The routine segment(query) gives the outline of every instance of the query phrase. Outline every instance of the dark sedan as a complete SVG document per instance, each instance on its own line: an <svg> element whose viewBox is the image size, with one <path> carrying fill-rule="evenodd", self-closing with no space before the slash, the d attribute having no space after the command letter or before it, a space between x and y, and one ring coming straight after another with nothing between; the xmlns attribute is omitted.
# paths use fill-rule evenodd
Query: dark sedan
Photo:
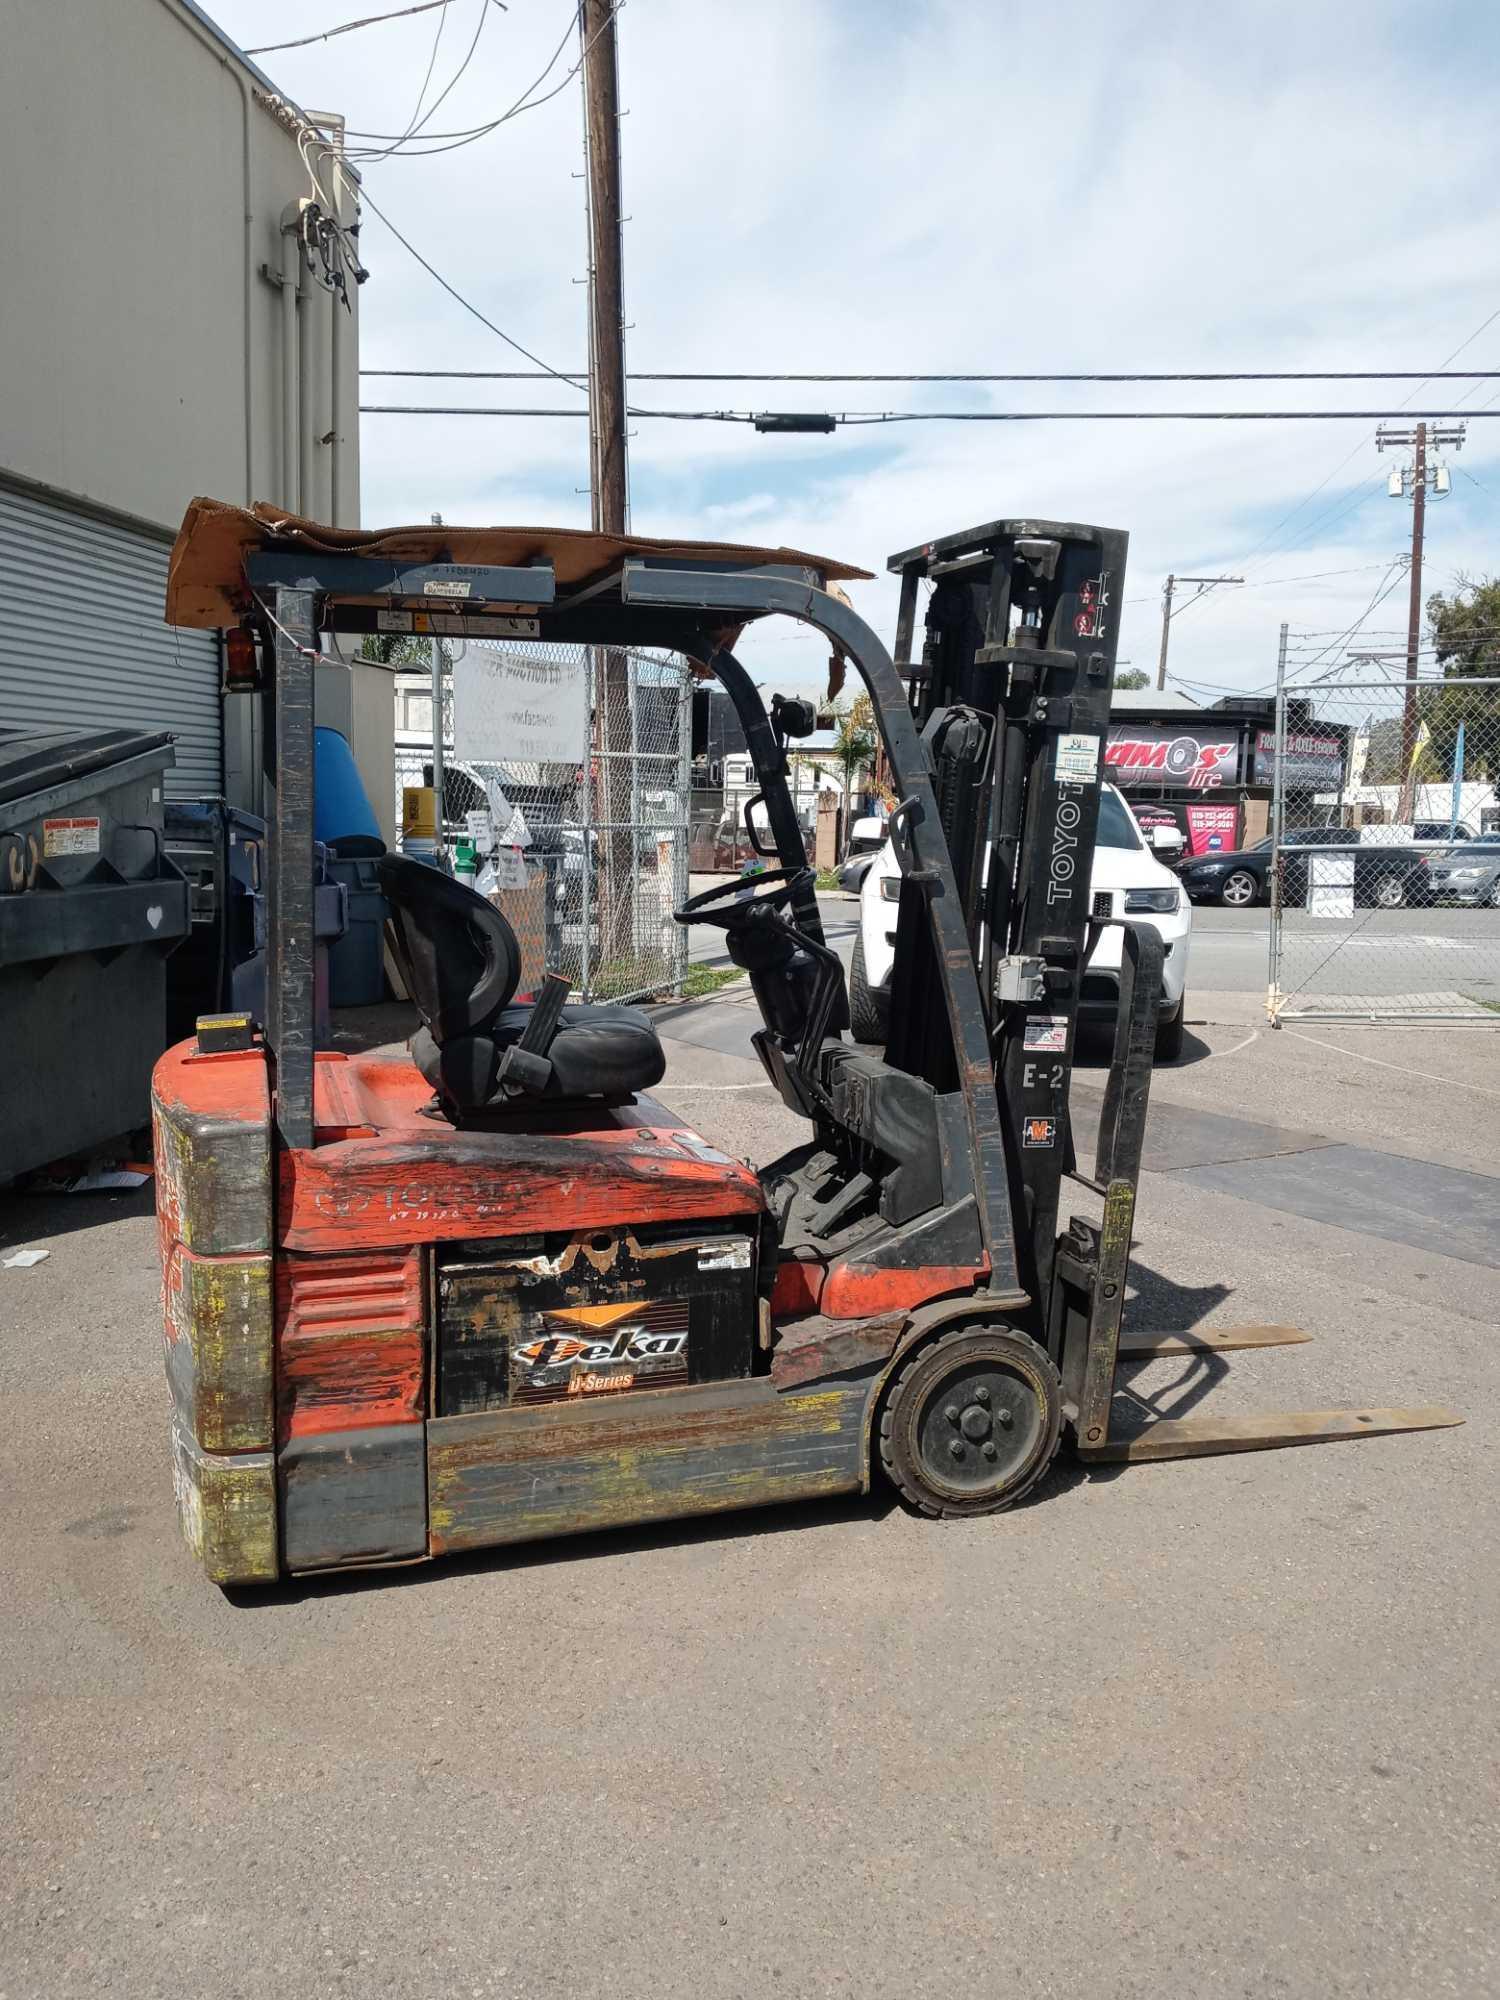
<svg viewBox="0 0 1500 2000"><path fill-rule="evenodd" d="M1393 909L1431 900L1422 856L1409 845L1390 845L1360 838L1361 828L1305 827L1289 829L1282 839L1281 888L1283 903L1296 908L1307 904L1309 854L1297 851L1329 852L1345 847L1354 849L1354 900L1358 906ZM1247 849L1198 856L1184 862L1177 873L1185 891L1192 900L1219 902L1238 909L1269 901L1272 841L1268 838Z"/></svg>

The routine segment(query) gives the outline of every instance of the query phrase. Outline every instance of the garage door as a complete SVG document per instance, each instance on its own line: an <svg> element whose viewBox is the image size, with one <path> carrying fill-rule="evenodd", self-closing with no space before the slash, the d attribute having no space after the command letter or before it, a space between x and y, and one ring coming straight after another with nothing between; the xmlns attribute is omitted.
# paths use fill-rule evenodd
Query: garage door
<svg viewBox="0 0 1500 2000"><path fill-rule="evenodd" d="M165 775L169 797L222 793L222 715L218 634L170 629L162 619L169 542L136 527L82 514L52 500L0 484L0 728L131 726L175 732L176 765Z"/></svg>

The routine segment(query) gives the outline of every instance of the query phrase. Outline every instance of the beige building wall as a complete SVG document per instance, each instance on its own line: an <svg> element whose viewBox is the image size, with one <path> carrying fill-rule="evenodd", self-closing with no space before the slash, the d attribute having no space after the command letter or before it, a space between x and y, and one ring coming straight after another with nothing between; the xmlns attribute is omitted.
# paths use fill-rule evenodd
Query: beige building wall
<svg viewBox="0 0 1500 2000"><path fill-rule="evenodd" d="M285 368L282 319L283 217L288 205L315 194L291 124L273 102L274 88L182 0L0 0L0 271L0 469L173 531L193 495L271 502L350 526L359 522L358 291L350 286L350 312L304 277L297 309L297 362ZM353 668L347 705L357 759L388 838L392 830L393 706L388 672ZM256 760L244 717L226 715L226 762L248 782ZM291 388L296 448L284 449L283 418ZM337 404L334 409L335 315L342 317Z"/></svg>

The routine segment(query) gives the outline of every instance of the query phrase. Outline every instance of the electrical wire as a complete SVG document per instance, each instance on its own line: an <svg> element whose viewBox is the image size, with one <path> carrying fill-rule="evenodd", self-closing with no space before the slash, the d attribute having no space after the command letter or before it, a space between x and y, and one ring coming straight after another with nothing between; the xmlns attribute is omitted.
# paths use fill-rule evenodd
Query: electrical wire
<svg viewBox="0 0 1500 2000"><path fill-rule="evenodd" d="M933 422L1019 424L1048 422L1265 421L1321 421L1378 419L1382 412L1362 410L1241 410L1043 411L998 411L856 412L826 413L836 428ZM516 418L570 417L586 413L553 407L392 405L360 404L361 413ZM825 413L660 409L629 407L631 417L753 425L772 417L781 420ZM370 202L377 215L455 298L493 331L501 332L440 277ZM579 379L541 364L547 374L573 387L580 386ZM1445 419L1452 412L1434 412L1435 419ZM525 353L508 335L499 336Z"/></svg>
<svg viewBox="0 0 1500 2000"><path fill-rule="evenodd" d="M411 137L418 128L418 121L435 66L439 47L448 16L446 7L440 14L437 29L415 109L407 129L398 145ZM376 154L370 157L379 159L388 155ZM387 150L391 152L397 150L394 146Z"/></svg>
<svg viewBox="0 0 1500 2000"><path fill-rule="evenodd" d="M360 150L356 156L363 162L372 163L401 153L406 141L418 135L433 116L464 75L471 63L489 17L489 0L481 0L474 34L468 49L453 76L427 109L408 131L403 140L380 151Z"/></svg>
<svg viewBox="0 0 1500 2000"><path fill-rule="evenodd" d="M577 388L584 386L558 371L552 370L545 361L507 333L475 306L443 277L388 218L365 189L361 188L360 197L402 246L456 302L505 343L568 386ZM587 410L564 410L544 413L568 416L587 416Z"/></svg>
<svg viewBox="0 0 1500 2000"><path fill-rule="evenodd" d="M1188 382L1457 380L1500 381L1500 368L1480 371L1452 371L1449 375L1423 376L1413 370L1313 371L1275 371L1111 373L954 373L854 374L646 371L630 370L630 380L696 383L902 384L1183 383ZM361 368L360 376L468 380L530 380L546 378L533 371Z"/></svg>
<svg viewBox="0 0 1500 2000"><path fill-rule="evenodd" d="M1290 522L1337 477L1340 472L1358 456L1369 440L1360 440L1309 493L1291 509L1241 558L1237 559L1235 567L1249 569L1255 566L1251 561L1263 548L1266 552L1261 561L1266 561L1306 537L1324 517L1320 515L1297 532L1290 544L1273 541L1280 531ZM1423 378L1402 404L1402 410L1407 409L1428 380L1442 379L1454 360L1500 318L1500 306L1493 312L1446 356L1434 374Z"/></svg>
<svg viewBox="0 0 1500 2000"><path fill-rule="evenodd" d="M544 69L511 106L497 118L475 127L451 133L426 133L425 139L436 143L415 147L404 147L401 136L351 130L350 137L373 139L396 138L396 145L389 150L389 157L423 158L454 150L477 141L524 112L537 109L560 94L583 67L592 49L621 11L625 0L617 1L583 49L575 63L550 90L538 97L533 96L554 68L578 23L580 9L575 7L562 37ZM368 156L366 149L351 150L351 158L361 159Z"/></svg>
<svg viewBox="0 0 1500 2000"><path fill-rule="evenodd" d="M348 33L391 20L419 14L440 7L446 9L451 0L417 0L417 4L409 5L386 13L365 17L338 25L325 31L282 43L248 48L242 53L252 56L295 49L330 40ZM496 0L496 4L503 4L503 0Z"/></svg>

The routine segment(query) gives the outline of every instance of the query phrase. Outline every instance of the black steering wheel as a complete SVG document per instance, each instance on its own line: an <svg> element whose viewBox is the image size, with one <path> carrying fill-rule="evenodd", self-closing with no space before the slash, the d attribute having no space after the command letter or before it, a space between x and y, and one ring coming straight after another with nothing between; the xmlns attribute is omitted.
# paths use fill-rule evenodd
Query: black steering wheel
<svg viewBox="0 0 1500 2000"><path fill-rule="evenodd" d="M748 879L752 886L751 893L745 894L745 880L735 878L692 897L682 908L672 912L675 921L684 925L700 922L715 924L728 931L757 911L784 908L813 880L812 869L802 866L771 869ZM765 894L758 891L769 884Z"/></svg>

